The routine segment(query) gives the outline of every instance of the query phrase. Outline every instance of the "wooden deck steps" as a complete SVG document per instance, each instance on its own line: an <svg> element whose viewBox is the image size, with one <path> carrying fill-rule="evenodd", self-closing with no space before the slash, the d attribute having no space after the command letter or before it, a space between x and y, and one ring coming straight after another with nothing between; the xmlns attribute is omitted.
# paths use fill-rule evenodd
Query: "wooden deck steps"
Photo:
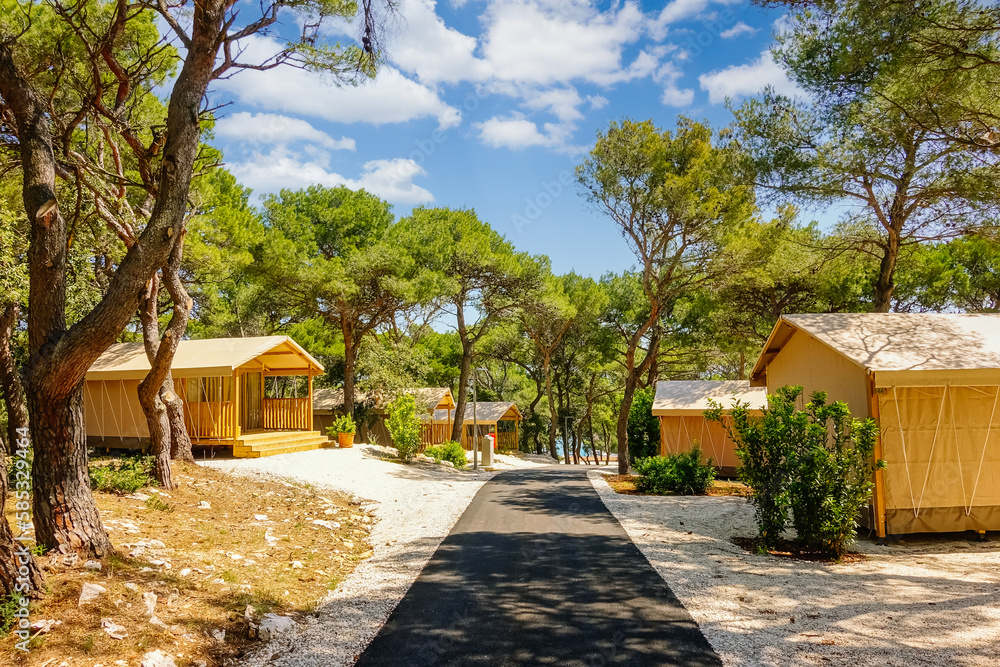
<svg viewBox="0 0 1000 667"><path fill-rule="evenodd" d="M330 445L331 442L328 437L316 431L263 431L243 434L235 445L232 440L210 441L200 441L193 444L197 445L224 446L233 448L233 456L237 458L258 458L266 456L313 450Z"/></svg>

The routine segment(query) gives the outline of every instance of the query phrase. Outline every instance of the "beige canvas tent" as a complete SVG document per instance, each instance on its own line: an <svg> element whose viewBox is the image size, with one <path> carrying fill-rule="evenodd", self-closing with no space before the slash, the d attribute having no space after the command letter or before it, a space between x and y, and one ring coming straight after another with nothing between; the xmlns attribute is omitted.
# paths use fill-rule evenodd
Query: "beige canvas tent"
<svg viewBox="0 0 1000 667"><path fill-rule="evenodd" d="M326 440L312 430L312 378L323 371L323 366L286 335L262 337L189 340L179 344L172 366L175 392L183 399L186 424L194 445L232 447L235 457L250 457L316 448ZM142 343L123 343L110 346L87 371L85 388L85 420L89 444L96 447L117 448L142 448L148 444L149 432L138 399L138 385L150 369ZM286 382L285 387L295 387L279 396L267 396L267 378L302 378L301 382Z"/></svg>
<svg viewBox="0 0 1000 667"><path fill-rule="evenodd" d="M751 380L755 386L766 386L770 394L784 385L803 385L806 398L815 390L827 391L831 400L846 400L855 416L875 418L880 424L880 444L876 454L888 462L888 468L877 475L872 519L879 535L903 533L1000 530L1000 349L1000 315L940 314L822 314L783 316L776 325L754 369Z"/></svg>
<svg viewBox="0 0 1000 667"><path fill-rule="evenodd" d="M430 417L437 410L450 410L456 406L449 388L415 388L402 390L414 396L422 423L421 434L423 446L437 445L450 439L450 424L437 424ZM377 416L371 426L360 424L357 436L361 442L370 442L374 440L383 445L391 445L392 439L385 426L384 420L385 414L385 398L372 396L364 392L356 392L355 397L356 402L368 404ZM324 434L338 415L343 414L343 389L321 388L315 391L314 406L314 422Z"/></svg>
<svg viewBox="0 0 1000 667"><path fill-rule="evenodd" d="M467 450L471 450L473 439L473 429L478 425L477 431L481 437L491 433L496 435L496 446L499 451L517 450L519 445L519 423L523 418L514 402L477 402L475 406L475 421L473 417L473 404L470 400L466 405L464 413L464 425L461 444ZM455 410L436 410L433 416L434 423L439 425L450 424L454 420Z"/></svg>
<svg viewBox="0 0 1000 667"><path fill-rule="evenodd" d="M709 400L714 400L726 408L732 407L734 400L748 404L752 411L759 412L766 404L766 389L750 387L750 381L658 381L651 413L658 418L661 435L661 455L674 454L689 451L695 441L699 444L706 460L710 459L724 476L735 475L739 461L735 453L735 446L722 424L704 419L703 412L709 408Z"/></svg>

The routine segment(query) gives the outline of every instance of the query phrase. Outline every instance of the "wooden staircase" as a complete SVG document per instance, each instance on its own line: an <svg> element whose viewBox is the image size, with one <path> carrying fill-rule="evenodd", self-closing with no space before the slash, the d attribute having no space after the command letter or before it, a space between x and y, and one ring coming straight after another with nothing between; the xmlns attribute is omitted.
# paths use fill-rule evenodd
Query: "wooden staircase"
<svg viewBox="0 0 1000 667"><path fill-rule="evenodd" d="M328 437L316 431L261 431L243 434L233 447L233 456L237 458L256 458L281 454L313 450L318 449L331 443ZM218 444L227 444L222 441Z"/></svg>

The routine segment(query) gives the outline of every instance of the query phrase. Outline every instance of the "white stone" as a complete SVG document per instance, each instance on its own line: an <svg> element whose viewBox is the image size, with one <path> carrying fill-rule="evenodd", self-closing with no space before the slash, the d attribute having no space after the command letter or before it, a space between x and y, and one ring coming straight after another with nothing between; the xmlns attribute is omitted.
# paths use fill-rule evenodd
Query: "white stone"
<svg viewBox="0 0 1000 667"><path fill-rule="evenodd" d="M243 559L243 556L239 554L231 552L227 552L226 555L231 559L235 561L237 561Z"/></svg>
<svg viewBox="0 0 1000 667"><path fill-rule="evenodd" d="M442 460L440 463L442 466L454 468L454 464L450 461Z"/></svg>
<svg viewBox="0 0 1000 667"><path fill-rule="evenodd" d="M78 606L81 606L95 600L108 591L103 586L96 584L85 582L83 585L81 593L78 602Z"/></svg>
<svg viewBox="0 0 1000 667"><path fill-rule="evenodd" d="M159 650L155 650L144 654L140 663L140 667L177 667L172 656Z"/></svg>
<svg viewBox="0 0 1000 667"><path fill-rule="evenodd" d="M62 624L62 621L52 620L37 620L31 623L30 628L40 634L45 634L51 631L55 627Z"/></svg>
<svg viewBox="0 0 1000 667"><path fill-rule="evenodd" d="M221 642L225 641L225 637L226 633L225 629L216 629L211 631L211 636L218 641Z"/></svg>
<svg viewBox="0 0 1000 667"><path fill-rule="evenodd" d="M186 577L190 575L192 571L190 568L183 568L178 574L182 577Z"/></svg>
<svg viewBox="0 0 1000 667"><path fill-rule="evenodd" d="M294 569L301 569L304 567L303 566L302 562L298 561L293 561L291 564L291 568Z"/></svg>
<svg viewBox="0 0 1000 667"><path fill-rule="evenodd" d="M132 499L136 500L143 501L149 500L151 496L142 493L136 492L125 497Z"/></svg>
<svg viewBox="0 0 1000 667"><path fill-rule="evenodd" d="M157 602L158 596L152 592L147 592L142 594L142 600L146 607L146 616L153 616Z"/></svg>
<svg viewBox="0 0 1000 667"><path fill-rule="evenodd" d="M84 567L85 569L93 571L101 571L103 565L99 561L93 560L89 560L85 562Z"/></svg>
<svg viewBox="0 0 1000 667"><path fill-rule="evenodd" d="M109 618L101 618L101 626L111 639L121 640L128 636L127 629L123 626L117 624Z"/></svg>
<svg viewBox="0 0 1000 667"><path fill-rule="evenodd" d="M267 613L260 624L257 631L259 639L266 641L273 638L278 635L293 630L296 624L291 618L269 613Z"/></svg>
<svg viewBox="0 0 1000 667"><path fill-rule="evenodd" d="M137 592L140 590L138 585L132 582L129 582L125 584L126 588L132 591Z"/></svg>
<svg viewBox="0 0 1000 667"><path fill-rule="evenodd" d="M202 500L204 501L200 501L198 505L198 509L211 509L211 504L207 501Z"/></svg>
<svg viewBox="0 0 1000 667"><path fill-rule="evenodd" d="M334 521L326 521L322 520L314 519L313 524L317 525L322 526L331 530L335 530L341 527L341 523Z"/></svg>
<svg viewBox="0 0 1000 667"><path fill-rule="evenodd" d="M254 516L255 520L260 521L267 521L268 519L267 515L259 514L255 514Z"/></svg>

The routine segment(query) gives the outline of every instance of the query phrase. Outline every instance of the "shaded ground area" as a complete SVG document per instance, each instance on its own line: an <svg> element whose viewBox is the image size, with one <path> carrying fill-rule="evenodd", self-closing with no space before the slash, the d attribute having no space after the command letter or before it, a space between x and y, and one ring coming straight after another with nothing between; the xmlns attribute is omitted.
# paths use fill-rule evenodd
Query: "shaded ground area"
<svg viewBox="0 0 1000 667"><path fill-rule="evenodd" d="M489 481L480 491L357 664L363 667L394 665L668 665L713 666L721 664L692 619L602 503L583 470L547 469L506 472Z"/></svg>

